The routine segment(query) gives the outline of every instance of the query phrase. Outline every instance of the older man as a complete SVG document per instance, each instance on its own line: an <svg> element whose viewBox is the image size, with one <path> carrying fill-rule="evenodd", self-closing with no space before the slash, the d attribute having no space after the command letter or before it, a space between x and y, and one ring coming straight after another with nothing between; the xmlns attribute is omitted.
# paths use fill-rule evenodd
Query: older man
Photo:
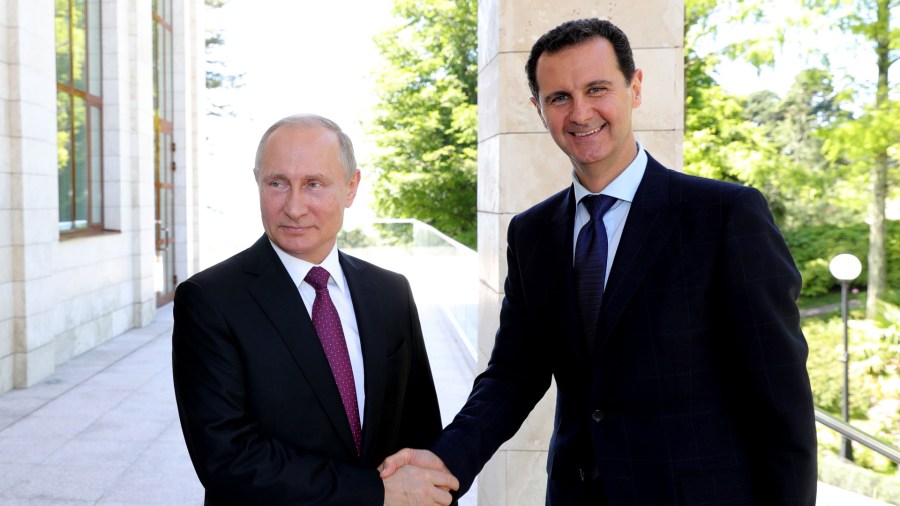
<svg viewBox="0 0 900 506"><path fill-rule="evenodd" d="M299 115L279 120L262 135L254 167L265 234L250 248L194 276L177 287L174 306L173 363L176 396L184 435L196 471L206 491L206 505L391 505L411 497L448 505L457 482L450 474L417 469L382 480L374 467L387 455L405 446L428 446L442 429L439 408L415 304L406 278L343 253L336 248L336 237L342 226L344 209L353 203L360 179L350 140L335 123L316 115Z"/></svg>

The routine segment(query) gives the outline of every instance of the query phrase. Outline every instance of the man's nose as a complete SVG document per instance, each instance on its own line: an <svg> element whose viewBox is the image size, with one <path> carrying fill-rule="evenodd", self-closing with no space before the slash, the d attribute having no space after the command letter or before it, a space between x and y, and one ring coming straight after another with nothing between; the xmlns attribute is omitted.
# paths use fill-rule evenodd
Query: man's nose
<svg viewBox="0 0 900 506"><path fill-rule="evenodd" d="M593 112L588 101L584 98L576 97L572 99L572 109L570 115L570 121L577 124L585 124L591 119Z"/></svg>
<svg viewBox="0 0 900 506"><path fill-rule="evenodd" d="M297 219L306 214L308 207L302 187L292 187L285 201L284 211L287 216L292 219Z"/></svg>

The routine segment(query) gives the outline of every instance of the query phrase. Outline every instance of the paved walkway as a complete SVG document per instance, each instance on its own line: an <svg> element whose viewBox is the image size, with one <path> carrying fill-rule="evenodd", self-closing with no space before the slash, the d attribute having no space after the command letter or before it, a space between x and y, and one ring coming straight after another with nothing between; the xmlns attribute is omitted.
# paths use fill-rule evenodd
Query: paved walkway
<svg viewBox="0 0 900 506"><path fill-rule="evenodd" d="M0 505L57 506L101 505L106 506L145 505L156 506L203 505L203 491L188 458L177 415L172 383L171 362L172 307L171 303L159 309L155 321L146 327L129 331L60 366L50 378L30 388L10 391L0 396ZM462 405L470 389L473 376L472 366L456 343L451 326L435 306L419 307L445 424L452 418ZM474 506L474 493L469 495L460 506Z"/></svg>
<svg viewBox="0 0 900 506"><path fill-rule="evenodd" d="M840 302L823 306L803 309L802 308L799 312L801 319L817 316L830 313L834 311L840 311L841 309ZM848 300L848 308L858 308L862 303L856 299Z"/></svg>

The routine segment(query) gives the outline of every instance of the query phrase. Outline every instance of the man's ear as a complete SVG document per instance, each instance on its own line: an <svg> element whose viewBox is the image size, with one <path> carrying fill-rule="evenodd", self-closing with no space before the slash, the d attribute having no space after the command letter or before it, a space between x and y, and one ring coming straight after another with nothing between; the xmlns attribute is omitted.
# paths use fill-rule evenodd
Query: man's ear
<svg viewBox="0 0 900 506"><path fill-rule="evenodd" d="M348 208L351 206L357 194L358 188L360 182L361 176L361 172L357 169L352 176L348 182L348 192L347 197L345 201L345 207Z"/></svg>
<svg viewBox="0 0 900 506"><path fill-rule="evenodd" d="M641 69L636 69L630 85L632 92L632 108L636 109L641 105L642 101L642 81L643 75Z"/></svg>
<svg viewBox="0 0 900 506"><path fill-rule="evenodd" d="M536 110L541 120L541 121L545 128L547 128L547 126L546 122L542 113L542 108L541 110L540 104L537 99L532 96L531 98L530 96L530 102L532 103Z"/></svg>

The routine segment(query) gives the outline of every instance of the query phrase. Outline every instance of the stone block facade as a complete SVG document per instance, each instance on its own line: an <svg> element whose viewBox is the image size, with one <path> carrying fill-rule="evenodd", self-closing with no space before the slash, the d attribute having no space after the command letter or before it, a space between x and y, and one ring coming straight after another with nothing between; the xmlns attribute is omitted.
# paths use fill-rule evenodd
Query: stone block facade
<svg viewBox="0 0 900 506"><path fill-rule="evenodd" d="M0 4L0 392L32 385L49 376L58 365L131 328L146 325L155 315L157 304L155 213L153 75L153 17L151 2L131 0L101 0L102 96L103 229L98 233L68 236L60 232L59 190L57 162L57 108L55 0L7 0ZM203 30L199 18L203 3L199 0L173 0L172 5L173 57L175 100L176 222L182 226L177 232L177 275L182 279L199 267L196 251L198 136L203 86Z"/></svg>

